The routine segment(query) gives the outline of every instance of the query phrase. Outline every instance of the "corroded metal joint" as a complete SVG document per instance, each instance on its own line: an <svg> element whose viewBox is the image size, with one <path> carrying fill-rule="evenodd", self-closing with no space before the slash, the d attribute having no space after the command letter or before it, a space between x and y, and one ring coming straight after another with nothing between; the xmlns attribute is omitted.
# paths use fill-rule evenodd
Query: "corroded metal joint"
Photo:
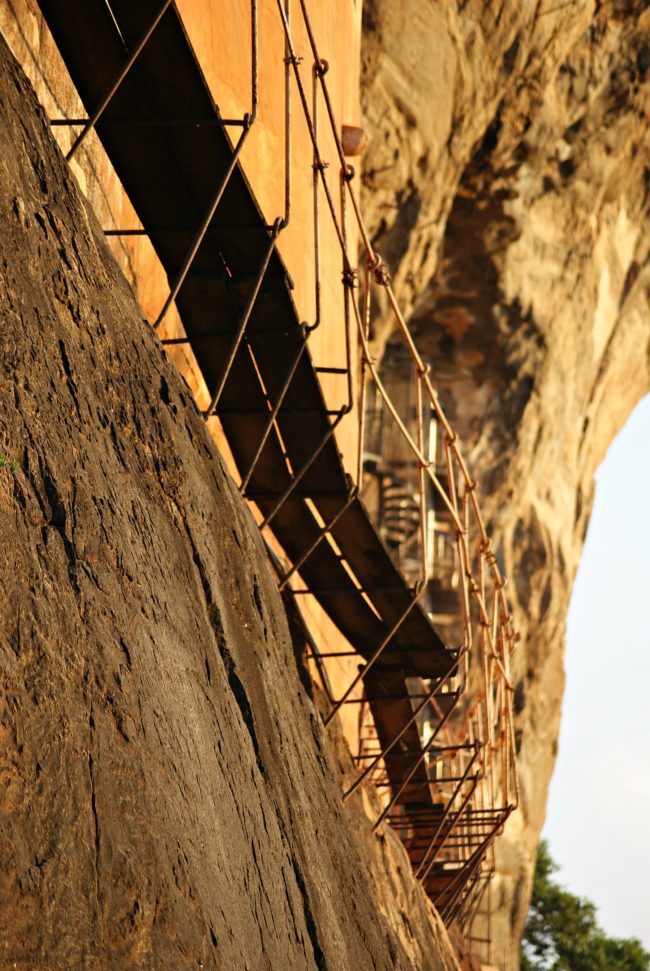
<svg viewBox="0 0 650 971"><path fill-rule="evenodd" d="M387 266L379 256L376 260L376 265L373 269L375 280L380 286L388 286L391 281Z"/></svg>

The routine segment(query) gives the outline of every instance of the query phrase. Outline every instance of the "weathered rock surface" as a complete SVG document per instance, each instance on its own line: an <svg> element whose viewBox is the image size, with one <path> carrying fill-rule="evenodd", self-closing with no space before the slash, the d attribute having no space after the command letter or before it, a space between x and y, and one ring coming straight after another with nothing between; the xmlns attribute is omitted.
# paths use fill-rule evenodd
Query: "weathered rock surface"
<svg viewBox="0 0 650 971"><path fill-rule="evenodd" d="M449 413L464 437L512 586L510 594L524 642L515 660L522 802L500 850L495 954L516 968L519 935L527 908L531 870L556 751L562 692L565 615L592 504L595 469L635 404L650 389L649 216L650 5L644 0L625 2L524 3L507 0L490 5L470 0L429 4L368 0L364 62L365 126L372 136L365 162L365 210L371 220L379 252L391 263L396 283L406 300L420 347L433 357L433 373ZM390 333L385 318L376 320L375 344L381 351Z"/></svg>
<svg viewBox="0 0 650 971"><path fill-rule="evenodd" d="M434 916L391 833L372 837L360 796L344 815L338 773L343 751L324 735L319 715L300 684L286 620L256 527L226 472L185 387L143 317L54 143L26 80L0 40L0 135L1 305L0 450L18 465L0 471L0 968L222 969L447 969L456 967Z"/></svg>

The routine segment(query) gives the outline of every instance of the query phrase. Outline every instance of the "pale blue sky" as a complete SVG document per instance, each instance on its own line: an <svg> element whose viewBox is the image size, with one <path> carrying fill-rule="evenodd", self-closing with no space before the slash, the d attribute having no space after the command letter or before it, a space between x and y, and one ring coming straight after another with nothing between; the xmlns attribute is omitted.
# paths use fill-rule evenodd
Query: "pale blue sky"
<svg viewBox="0 0 650 971"><path fill-rule="evenodd" d="M598 906L600 923L609 934L619 937L637 936L650 951L650 395L641 402L612 446L597 475L596 502L569 611L566 661L567 681L557 766L551 786L545 831L553 858L562 866L558 879L571 891L590 898Z"/></svg>

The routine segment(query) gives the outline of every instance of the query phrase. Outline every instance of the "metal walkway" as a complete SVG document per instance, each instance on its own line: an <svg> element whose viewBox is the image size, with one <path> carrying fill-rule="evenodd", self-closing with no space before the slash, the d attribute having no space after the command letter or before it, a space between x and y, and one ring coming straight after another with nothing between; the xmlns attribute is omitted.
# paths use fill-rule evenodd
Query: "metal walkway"
<svg viewBox="0 0 650 971"><path fill-rule="evenodd" d="M335 413L328 410L309 351L307 327L301 323L292 298L292 282L275 246L283 222L267 225L237 158L256 113L255 79L250 115L224 122L213 100L173 2L156 0L72 0L38 0L88 115L169 278L171 291L165 310L174 301L213 400L207 413L219 416L241 477L243 496L255 503L303 581L366 664L362 679L375 726L377 747L371 770L380 766L390 796L383 814L401 832L417 874L447 921L476 904L485 853L513 806L505 804L491 814L469 805L466 787L478 739L448 747L471 754L455 774L431 772L432 741L424 743L419 719L447 695L446 711L439 713L433 739L441 740L458 692L452 689L464 652L447 648L432 623L419 588L407 585L341 463L334 432L353 402L347 399ZM415 696L406 679L423 679L425 688ZM288 67L297 72L298 62L289 43ZM467 643L462 661L465 665L472 646ZM348 692L332 709L348 701ZM370 269L380 279L378 263Z"/></svg>

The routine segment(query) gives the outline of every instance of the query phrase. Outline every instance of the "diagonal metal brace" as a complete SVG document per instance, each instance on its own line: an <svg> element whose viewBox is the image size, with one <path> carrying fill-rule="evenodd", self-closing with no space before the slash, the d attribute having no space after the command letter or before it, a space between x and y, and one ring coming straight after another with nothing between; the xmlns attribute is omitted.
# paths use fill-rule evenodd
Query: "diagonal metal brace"
<svg viewBox="0 0 650 971"><path fill-rule="evenodd" d="M110 90L85 124L83 129L75 140L65 157L69 163L89 134L95 127L118 90L151 37L163 16L171 4L173 0L165 0L158 13L124 66Z"/></svg>

